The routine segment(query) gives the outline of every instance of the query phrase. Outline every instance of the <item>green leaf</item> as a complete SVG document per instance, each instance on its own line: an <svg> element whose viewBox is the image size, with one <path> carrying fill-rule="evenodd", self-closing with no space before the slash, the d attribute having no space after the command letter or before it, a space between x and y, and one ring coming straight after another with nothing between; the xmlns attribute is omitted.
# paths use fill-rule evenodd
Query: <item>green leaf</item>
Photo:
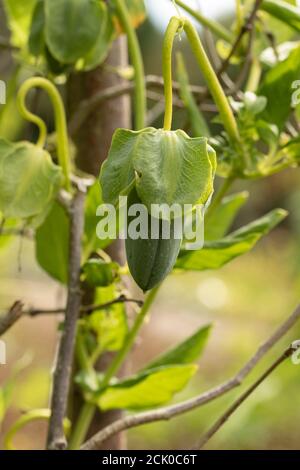
<svg viewBox="0 0 300 470"><path fill-rule="evenodd" d="M193 94L190 89L189 79L187 71L185 65L182 53L177 53L177 75L180 88L180 92L181 98L186 108L188 113L189 119L194 136L199 136L210 137L210 131L203 115L195 99Z"/></svg>
<svg viewBox="0 0 300 470"><path fill-rule="evenodd" d="M45 28L46 42L52 55L59 61L66 64L71 64L83 57L89 52L96 43L104 16L100 1L90 0L52 0L45 0L46 30Z"/></svg>
<svg viewBox="0 0 300 470"><path fill-rule="evenodd" d="M205 221L205 240L207 241L216 240L224 236L228 231L237 214L240 209L247 201L249 196L248 192L244 191L244 192L237 193L224 198L221 203L214 211L210 217Z"/></svg>
<svg viewBox="0 0 300 470"><path fill-rule="evenodd" d="M4 0L4 6L6 14L8 19L9 27L11 31L11 40L12 44L16 47L23 48L27 45L28 38L31 22L32 16L37 0Z"/></svg>
<svg viewBox="0 0 300 470"><path fill-rule="evenodd" d="M88 193L86 197L85 204L85 224L83 240L83 244L84 260L87 260L91 254L99 249L103 249L107 247L113 240L107 238L102 240L97 237L96 228L99 221L99 216L96 215L97 208L103 203L100 186L98 180L89 188Z"/></svg>
<svg viewBox="0 0 300 470"><path fill-rule="evenodd" d="M69 247L69 219L64 209L56 202L42 225L38 229L36 233L36 257L39 264L50 276L64 284L67 284L68 280L68 269Z"/></svg>
<svg viewBox="0 0 300 470"><path fill-rule="evenodd" d="M275 209L263 217L249 224L218 241L207 242L202 250L191 252L183 251L179 257L175 267L179 269L199 271L211 269L218 269L233 259L250 251L262 237L268 233L287 216L287 212L281 209Z"/></svg>
<svg viewBox="0 0 300 470"><path fill-rule="evenodd" d="M62 176L61 169L52 162L50 154L39 147L26 142L14 144L0 138L0 208L5 218L30 218L42 215L48 210L50 205L52 204L61 184Z"/></svg>
<svg viewBox="0 0 300 470"><path fill-rule="evenodd" d="M155 407L169 402L175 394L183 389L197 370L197 365L179 365L177 366L168 366L150 370L137 375L124 381L108 387L98 399L97 402L101 410L120 409L141 410Z"/></svg>
<svg viewBox="0 0 300 470"><path fill-rule="evenodd" d="M161 129L147 128L140 131L131 131L123 129L119 129L115 132L108 158L102 167L100 178L105 203L117 204L119 195L126 193L135 180L137 192L141 200L150 211L152 204L158 205L165 204L169 206L176 204L181 205L185 204L206 203L213 190L213 180L215 172L216 162L215 152L208 146L206 138L190 138L183 130L171 131L165 131Z"/></svg>
<svg viewBox="0 0 300 470"><path fill-rule="evenodd" d="M295 28L291 26L287 23L278 18L274 15L272 15L266 11L260 10L260 16L266 28L270 31L272 31L276 44L280 45L279 44L292 38L295 36ZM297 0L284 0L285 7L287 4L294 6L297 4Z"/></svg>
<svg viewBox="0 0 300 470"><path fill-rule="evenodd" d="M260 8L268 13L272 16L281 21L285 23L299 32L300 30L300 9L296 6L292 5L286 1L276 0L264 0Z"/></svg>
<svg viewBox="0 0 300 470"><path fill-rule="evenodd" d="M137 138L140 133L124 129L117 129L114 133L111 146L107 160L103 164L101 168L100 178L100 182L102 190L103 202L117 205L119 196L130 188L135 179L134 170L132 164L132 154L135 150Z"/></svg>
<svg viewBox="0 0 300 470"><path fill-rule="evenodd" d="M102 11L103 18L100 25L97 39L91 50L82 58L82 63L79 64L77 68L88 71L93 69L100 65L106 58L112 43L116 35L114 26L111 15L108 12L107 6L102 1L99 5Z"/></svg>
<svg viewBox="0 0 300 470"><path fill-rule="evenodd" d="M90 286L99 287L106 287L112 284L115 280L117 276L118 271L118 267L117 263L111 262L106 262L101 259L90 258L84 265L82 269L83 269L84 279Z"/></svg>
<svg viewBox="0 0 300 470"><path fill-rule="evenodd" d="M45 46L45 34L44 36L45 23L44 0L38 0L33 13L28 44L30 53L36 57L40 55L44 52Z"/></svg>
<svg viewBox="0 0 300 470"><path fill-rule="evenodd" d="M149 364L145 366L144 370L154 369L155 368L168 365L189 364L193 362L198 359L201 355L205 347L211 331L212 325L209 325L202 327L198 330L191 336L178 345L166 352L161 355Z"/></svg>
<svg viewBox="0 0 300 470"><path fill-rule="evenodd" d="M292 110L292 95L295 91L292 87L293 82L299 79L300 73L300 48L299 46L293 50L285 61L279 63L268 71L259 90L259 94L265 96L268 100L266 109L262 112L262 117L269 122L274 123L282 130Z"/></svg>
<svg viewBox="0 0 300 470"><path fill-rule="evenodd" d="M128 327L126 313L124 304L120 303L117 303L105 309L94 311L87 319L87 325L97 336L97 340L102 352L109 351L117 351L122 347L128 332ZM97 289L94 301L95 304L100 305L114 300L118 295L115 285L112 285L108 287Z"/></svg>

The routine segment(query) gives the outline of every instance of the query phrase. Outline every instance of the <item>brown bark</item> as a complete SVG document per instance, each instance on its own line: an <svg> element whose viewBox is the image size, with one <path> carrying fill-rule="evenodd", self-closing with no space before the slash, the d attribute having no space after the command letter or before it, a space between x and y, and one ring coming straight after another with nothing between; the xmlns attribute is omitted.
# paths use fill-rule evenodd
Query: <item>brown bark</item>
<svg viewBox="0 0 300 470"><path fill-rule="evenodd" d="M128 96L122 96L101 103L88 119L78 132L75 141L77 148L77 161L79 168L98 177L101 164L105 159L109 150L113 133L116 128L121 127L130 128L130 100ZM126 37L120 37L114 44L104 66L87 73L73 75L70 80L68 88L68 108L71 116L76 109L81 101L91 98L98 92L106 88L116 85L121 85L124 81L117 74L112 71L112 67L128 66Z"/></svg>
<svg viewBox="0 0 300 470"><path fill-rule="evenodd" d="M77 149L77 164L80 169L97 177L99 173L102 162L106 159L111 143L112 136L116 128L121 127L130 128L130 98L126 96L121 96L101 103L88 119L77 133L74 139ZM113 71L113 67L128 66L127 43L125 36L116 40L104 65L91 72L73 75L68 84L67 100L70 119L81 101L91 98L100 91L115 85L121 85L124 81ZM120 416L120 412L101 413L97 412L90 430L91 435ZM122 243L116 242L108 250L111 257L116 261L123 262L124 258L124 252ZM125 447L124 436L111 438L102 449L121 449ZM106 355L98 366L99 370L104 369L111 359L111 355ZM92 292L85 292L85 299L88 304L92 301Z"/></svg>

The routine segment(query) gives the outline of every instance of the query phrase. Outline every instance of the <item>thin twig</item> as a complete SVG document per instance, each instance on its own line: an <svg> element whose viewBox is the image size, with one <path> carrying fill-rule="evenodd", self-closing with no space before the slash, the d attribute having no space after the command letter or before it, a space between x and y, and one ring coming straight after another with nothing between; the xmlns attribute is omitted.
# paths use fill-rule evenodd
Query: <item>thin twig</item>
<svg viewBox="0 0 300 470"><path fill-rule="evenodd" d="M239 33L228 55L217 72L218 76L221 76L226 69L227 69L231 59L233 57L237 50L245 34L252 31L254 26L253 26L256 18L257 12L262 2L262 0L256 0L252 10L250 14L242 28L241 28Z"/></svg>
<svg viewBox="0 0 300 470"><path fill-rule="evenodd" d="M33 317L45 315L57 315L62 314L66 312L66 308L64 307L52 309L24 309L22 302L16 301L6 314L0 316L0 336L7 332L18 320L25 316ZM89 314L95 311L99 310L103 310L108 308L116 304L123 303L133 303L142 308L144 302L139 299L128 298L121 294L119 297L109 302L98 304L83 306L80 309L80 313L85 314Z"/></svg>
<svg viewBox="0 0 300 470"><path fill-rule="evenodd" d="M87 313L88 314L93 312L94 311L98 310L102 310L119 303L133 303L140 307L142 307L144 303L142 300L138 299L128 298L123 295L120 296L120 297L104 304L92 305L83 306L81 310L83 313Z"/></svg>
<svg viewBox="0 0 300 470"><path fill-rule="evenodd" d="M185 401L181 403L151 411L125 417L113 423L100 431L90 439L82 446L82 450L91 450L99 448L104 441L122 431L148 423L164 420L169 420L174 417L180 415L197 408L222 396L233 389L242 384L243 380L247 377L257 364L284 335L293 327L300 317L300 304L289 318L280 325L275 332L271 335L269 339L260 346L254 355L237 374L226 382L200 395Z"/></svg>
<svg viewBox="0 0 300 470"><path fill-rule="evenodd" d="M158 92L149 90L151 91L147 91L147 98L150 100L163 103L164 105L165 101L164 95ZM175 95L174 97L173 95L173 106L177 107L178 108L183 108L185 107L183 101Z"/></svg>
<svg viewBox="0 0 300 470"><path fill-rule="evenodd" d="M146 78L146 82L148 87L160 87L160 88L164 87L164 82L163 77L154 75L148 75ZM192 93L201 95L201 94L205 93L205 86L191 85L190 84L189 89ZM178 81L173 80L172 84L174 92L175 91L180 91L180 85Z"/></svg>
<svg viewBox="0 0 300 470"><path fill-rule="evenodd" d="M51 416L49 424L47 443L47 449L54 450L65 449L67 445L63 429L63 420L66 414L74 352L75 341L77 322L80 312L81 299L80 282L81 254L81 243L84 226L84 207L85 197L84 193L78 191L74 198L70 215L71 219L70 236L69 282L68 289L68 295L64 328L61 338L54 377L54 381L51 404Z"/></svg>
<svg viewBox="0 0 300 470"><path fill-rule="evenodd" d="M208 54L214 69L214 70L218 70L218 69L221 65L222 62L219 56L217 51L216 46L213 35L212 34L208 29L204 29L204 37ZM226 72L224 72L220 78L228 89L227 91L228 91L234 88L235 84L234 83Z"/></svg>
<svg viewBox="0 0 300 470"><path fill-rule="evenodd" d="M121 303L134 303L139 306L143 306L143 301L138 299L128 298L122 295L117 298L111 301L104 303L100 304L96 304L81 306L80 311L82 313L88 314L93 312L97 310L102 310L110 307L116 304ZM35 317L41 315L48 315L63 314L66 310L63 306L62 308L50 309L29 309L24 311L24 315L25 314L31 317Z"/></svg>
<svg viewBox="0 0 300 470"><path fill-rule="evenodd" d="M69 135L74 136L93 111L104 101L109 99L113 99L127 93L132 93L134 89L134 82L127 82L127 83L110 87L103 90L93 96L92 98L82 101L76 112L72 117L69 124ZM156 87L162 88L164 85L163 78L155 75L150 75L145 78L146 82L147 88ZM191 91L196 94L201 94L205 90L204 87L195 86L191 86ZM174 91L179 90L179 85L177 82L173 82L173 87Z"/></svg>
<svg viewBox="0 0 300 470"><path fill-rule="evenodd" d="M254 383L237 399L234 402L222 415L211 427L203 436L195 448L199 450L203 448L206 443L215 435L234 413L259 386L266 379L288 358L292 356L292 355L298 348L291 346L274 362Z"/></svg>
<svg viewBox="0 0 300 470"><path fill-rule="evenodd" d="M23 314L22 307L23 309L23 305L20 301L16 301L6 314L0 317L0 336L1 336L5 333L20 319Z"/></svg>
<svg viewBox="0 0 300 470"><path fill-rule="evenodd" d="M249 72L249 70L253 61L253 49L255 37L255 32L254 23L256 16L257 11L261 2L258 2L258 4L253 10L253 16L250 16L249 23L248 29L249 33L249 38L243 66L241 68L240 72L236 78L235 76L234 86L232 90L233 94L237 93L241 88L243 83L245 80Z"/></svg>
<svg viewBox="0 0 300 470"><path fill-rule="evenodd" d="M223 81L228 87L226 91L226 95L233 95L237 93L246 76L249 66L252 60L252 50L254 38L254 23L256 19L257 12L261 4L262 0L256 0L256 1L250 14L246 20L231 48L229 54L219 67L218 67L216 72L219 79ZM230 77L225 73L229 66L231 59L236 52L243 38L246 33L249 33L249 39L247 49L245 56L246 58L243 66L238 76L233 82ZM209 90L206 88L196 102L200 105L203 100L209 96Z"/></svg>

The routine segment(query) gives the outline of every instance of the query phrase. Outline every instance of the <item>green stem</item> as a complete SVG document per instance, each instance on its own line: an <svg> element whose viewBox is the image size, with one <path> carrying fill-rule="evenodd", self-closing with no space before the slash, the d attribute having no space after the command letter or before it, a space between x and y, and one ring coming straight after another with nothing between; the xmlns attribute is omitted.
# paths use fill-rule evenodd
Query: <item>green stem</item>
<svg viewBox="0 0 300 470"><path fill-rule="evenodd" d="M82 407L76 421L76 425L72 429L72 431L68 446L68 450L75 450L79 448L81 444L84 440L89 428L91 422L93 418L96 407L93 403L85 402ZM85 344L83 334L78 330L76 340L76 357L80 370L86 371L90 375L92 379L97 380L97 376L95 371L91 364Z"/></svg>
<svg viewBox="0 0 300 470"><path fill-rule="evenodd" d="M147 297L143 306L138 314L132 327L127 336L123 346L120 350L116 355L110 366L106 372L105 376L103 380L102 385L103 389L107 386L112 378L116 375L123 363L127 355L130 351L135 341L137 335L141 327L156 296L160 286L158 286L150 291Z"/></svg>
<svg viewBox="0 0 300 470"><path fill-rule="evenodd" d="M205 79L208 87L218 108L223 124L229 136L233 142L240 142L240 137L236 121L226 96L211 64L205 52L198 34L195 28L190 21L186 20L185 19L184 28L194 54Z"/></svg>
<svg viewBox="0 0 300 470"><path fill-rule="evenodd" d="M143 129L145 127L146 119L146 96L145 77L143 60L139 44L135 30L132 25L128 10L124 0L115 0L115 4L117 11L117 13L123 28L126 33L128 41L129 52L132 64L134 68L135 74L134 78L135 82L135 101L134 105L135 109L135 130Z"/></svg>
<svg viewBox="0 0 300 470"><path fill-rule="evenodd" d="M167 29L165 33L163 45L163 61L162 59L163 67L164 90L165 100L164 130L171 130L172 125L173 105L173 96L172 73L172 53L174 40L177 33L180 28L183 24L182 20L176 17L172 17L168 25Z"/></svg>
<svg viewBox="0 0 300 470"><path fill-rule="evenodd" d="M106 372L102 382L102 390L104 391L109 384L110 380L117 374L119 370L131 349L135 341L137 335L156 296L160 286L158 286L149 293L142 308L141 309L136 318L134 324L128 334L123 346L116 355L110 366ZM80 448L80 447L84 440L96 410L96 405L89 403L85 403L81 410L70 440L69 449L74 450Z"/></svg>
<svg viewBox="0 0 300 470"><path fill-rule="evenodd" d="M92 403L87 402L83 404L76 422L76 425L73 430L71 436L68 447L68 450L75 450L79 449L82 443L83 443L88 431L93 418L94 414L96 410L96 406Z"/></svg>
<svg viewBox="0 0 300 470"><path fill-rule="evenodd" d="M253 57L248 80L245 89L245 91L249 91L254 93L257 91L261 76L262 72L262 71L259 60L255 57Z"/></svg>
<svg viewBox="0 0 300 470"><path fill-rule="evenodd" d="M18 105L21 113L24 118L38 126L40 133L37 145L41 147L44 147L47 135L47 129L43 120L29 111L26 105L26 98L28 93L32 88L39 87L46 91L50 98L54 109L55 117L55 123L57 134L57 146L58 160L63 172L65 179L65 189L69 191L71 190L70 174L70 161L68 137L66 119L64 107L60 94L54 85L46 79L39 77L35 77L29 79L22 84L18 93Z"/></svg>
<svg viewBox="0 0 300 470"><path fill-rule="evenodd" d="M226 96L202 45L201 41L195 28L189 20L175 17L172 17L169 23L165 34L163 48L163 70L165 102L164 130L171 130L172 122L172 96L173 92L172 83L172 54L174 39L179 29L183 27L199 66L207 83L209 89L217 106L224 126L231 140L235 143L240 143L240 137L236 121Z"/></svg>
<svg viewBox="0 0 300 470"><path fill-rule="evenodd" d="M233 36L230 31L229 31L222 25L216 21L209 19L193 9L180 0L175 0L178 6L179 6L189 14L195 19L203 26L209 29L213 33L220 38L228 42L232 42Z"/></svg>

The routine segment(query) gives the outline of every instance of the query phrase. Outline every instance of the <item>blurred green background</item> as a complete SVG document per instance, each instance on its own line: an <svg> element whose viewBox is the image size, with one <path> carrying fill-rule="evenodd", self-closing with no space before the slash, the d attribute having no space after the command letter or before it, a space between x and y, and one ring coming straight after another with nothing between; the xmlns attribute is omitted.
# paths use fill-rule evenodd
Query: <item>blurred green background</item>
<svg viewBox="0 0 300 470"><path fill-rule="evenodd" d="M290 211L290 216L249 254L232 262L219 271L171 276L165 283L152 310L148 323L144 326L139 342L130 358L129 368L134 371L156 354L188 336L201 325L213 323L214 327L206 350L199 363L199 372L184 393L177 395L176 400L191 397L229 378L249 359L260 343L268 337L275 327L289 315L299 300L300 282L300 188L300 170L289 170L281 174L260 182L236 184L232 191L246 189L250 191L250 198L236 222L237 227L278 206ZM299 395L300 385L300 368L287 361L246 402L206 447L212 449L299 449L300 441L299 423L300 419ZM56 333L59 319L47 316L34 319L22 319L4 338L7 344L8 364L0 367L0 385L4 383L19 369L12 388L10 410L2 426L0 437L0 449L3 437L14 420L26 409L47 407L51 372L55 350ZM0 249L0 312L4 310L19 298L28 306L47 308L61 306L65 297L64 289L41 272L35 261L33 244L29 240L14 239ZM162 422L141 427L129 432L129 447L136 449L162 449L187 448L197 442L201 435L241 391L237 390L212 403L167 423ZM160 73L160 55L161 33L154 25L148 22L139 31L148 73ZM17 448L43 448L46 430L45 423L33 423L15 438ZM248 379L252 382L291 341L300 338L300 323L290 335L278 344ZM3 52L0 57L0 78L5 79L11 72L11 61L9 55ZM12 111L4 122L12 134L18 130L16 113ZM195 84L200 79L190 65L189 70ZM3 26L3 14L1 9L1 25ZM185 119L178 113L177 120ZM20 127L20 135L25 133Z"/></svg>

